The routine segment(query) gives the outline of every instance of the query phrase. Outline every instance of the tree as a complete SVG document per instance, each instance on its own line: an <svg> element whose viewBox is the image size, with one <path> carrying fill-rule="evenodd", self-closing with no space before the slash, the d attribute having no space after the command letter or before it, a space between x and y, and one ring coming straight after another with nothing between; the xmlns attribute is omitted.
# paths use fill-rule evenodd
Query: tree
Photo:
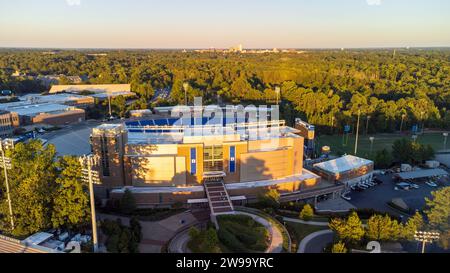
<svg viewBox="0 0 450 273"><path fill-rule="evenodd" d="M340 254L345 253L349 252L348 251L345 245L342 241L339 241L339 242L333 245L331 252L334 253Z"/></svg>
<svg viewBox="0 0 450 273"><path fill-rule="evenodd" d="M278 209L280 204L279 199L280 201L280 193L275 189L269 189L271 190L267 190L265 193L258 196L259 202L262 206Z"/></svg>
<svg viewBox="0 0 450 273"><path fill-rule="evenodd" d="M397 140L394 143L392 149L392 155L394 159L396 162L405 163L413 163L412 161L411 154L413 149L412 148L412 143L411 141L404 138L403 139Z"/></svg>
<svg viewBox="0 0 450 273"><path fill-rule="evenodd" d="M446 187L442 189L432 193L432 199L426 198L426 204L428 208L425 212L429 222L430 228L439 231L441 234L440 238L439 243L443 248L448 249L450 248L450 191L450 187Z"/></svg>
<svg viewBox="0 0 450 273"><path fill-rule="evenodd" d="M141 233L142 228L140 223L138 219L136 217L132 217L130 220L130 228L132 235L133 241L140 242L142 238L142 231Z"/></svg>
<svg viewBox="0 0 450 273"><path fill-rule="evenodd" d="M400 235L402 229L400 224L396 220L392 220L390 216L386 215L384 216L378 215L374 215L368 220L367 227L366 235L368 239L372 240L383 241L394 241L398 239Z"/></svg>
<svg viewBox="0 0 450 273"><path fill-rule="evenodd" d="M126 189L121 199L120 198L119 207L120 211L125 214L129 214L133 212L136 208L136 202L134 197L132 193L129 189Z"/></svg>
<svg viewBox="0 0 450 273"><path fill-rule="evenodd" d="M56 152L55 147L51 145L44 147L40 141L34 140L26 144L22 143L16 144L14 151L7 151L7 156L12 158L12 169L8 171L12 203L15 222L15 228L11 234L18 237L25 237L37 232L51 227L52 204L54 195L55 183L57 173L55 161ZM7 221L9 216L6 203L3 195L0 204L0 213L3 217L2 222Z"/></svg>
<svg viewBox="0 0 450 273"><path fill-rule="evenodd" d="M66 227L69 228L76 228L88 223L90 210L89 209L89 198L87 192L88 185L82 181L81 166L78 160L74 157L65 156L56 163L61 172L56 180L56 186L53 201L52 223L54 228Z"/></svg>
<svg viewBox="0 0 450 273"><path fill-rule="evenodd" d="M312 219L314 215L314 211L312 207L308 204L306 204L303 208L300 214L300 219L305 220L303 221L308 221L312 220Z"/></svg>
<svg viewBox="0 0 450 273"><path fill-rule="evenodd" d="M364 237L365 231L361 221L358 216L356 212L352 212L349 217L345 220L337 218L332 219L329 225L330 229L334 231L340 239L349 242L354 243L359 241Z"/></svg>
<svg viewBox="0 0 450 273"><path fill-rule="evenodd" d="M393 145L392 154L395 161L403 163L415 164L419 164L431 159L434 158L435 153L433 148L429 145L425 145L405 139L401 139L395 141Z"/></svg>
<svg viewBox="0 0 450 273"><path fill-rule="evenodd" d="M121 117L125 117L126 109L126 100L124 96L121 95L117 97L112 99L111 104L112 107L117 114Z"/></svg>
<svg viewBox="0 0 450 273"><path fill-rule="evenodd" d="M351 241L359 241L364 235L364 229L361 221L356 212L352 212L348 218L346 224L347 225L346 236L344 236L344 240L346 238L350 240Z"/></svg>
<svg viewBox="0 0 450 273"><path fill-rule="evenodd" d="M203 249L208 253L217 253L221 250L218 247L219 241L217 233L215 229L211 228L209 228L205 233L203 243L204 247Z"/></svg>
<svg viewBox="0 0 450 273"><path fill-rule="evenodd" d="M390 153L389 153L387 149L383 149L383 150L377 152L375 156L375 164L377 169L385 169L390 167L392 163L392 157Z"/></svg>
<svg viewBox="0 0 450 273"><path fill-rule="evenodd" d="M404 225L403 230L402 237L407 240L411 240L410 241L414 240L414 236L416 232L416 231L420 231L424 226L425 225L423 217L419 212L416 212L416 213L413 217L409 218L406 224Z"/></svg>

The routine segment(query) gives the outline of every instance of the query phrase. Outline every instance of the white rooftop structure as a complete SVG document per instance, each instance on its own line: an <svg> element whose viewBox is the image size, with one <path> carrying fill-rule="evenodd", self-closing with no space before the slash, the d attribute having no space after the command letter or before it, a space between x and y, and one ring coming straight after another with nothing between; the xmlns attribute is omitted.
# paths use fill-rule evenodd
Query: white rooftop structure
<svg viewBox="0 0 450 273"><path fill-rule="evenodd" d="M24 102L31 103L40 103L38 104L47 103L51 103L62 104L69 103L73 101L76 101L80 99L85 99L90 98L89 96L85 96L76 94L58 93L59 94L46 95L34 94L30 94L23 96L19 97L20 100Z"/></svg>
<svg viewBox="0 0 450 273"><path fill-rule="evenodd" d="M52 238L53 238L54 235L50 233L42 232L38 233L37 233L25 239L24 242L25 243L33 245L39 245L44 242Z"/></svg>
<svg viewBox="0 0 450 273"><path fill-rule="evenodd" d="M71 93L77 93L85 91L88 91L94 93L111 93L109 94L120 92L131 92L131 84L101 84L97 85L53 85L50 91L51 94L58 93L66 92Z"/></svg>
<svg viewBox="0 0 450 273"><path fill-rule="evenodd" d="M429 178L435 176L445 176L449 175L449 173L442 169L438 168L436 169L424 169L411 172L406 172L397 174L398 177L404 180L413 179L425 178Z"/></svg>
<svg viewBox="0 0 450 273"><path fill-rule="evenodd" d="M73 107L65 105L59 104L53 104L47 103L49 104L34 104L20 105L3 109L12 112L14 112L21 116L35 116L44 113L55 113L67 111L68 111L74 108Z"/></svg>
<svg viewBox="0 0 450 273"><path fill-rule="evenodd" d="M357 157L351 155L347 155L333 160L320 163L314 165L314 167L325 171L330 173L337 174L344 173L354 169L358 169L364 166L369 165L374 163L375 162L369 160Z"/></svg>

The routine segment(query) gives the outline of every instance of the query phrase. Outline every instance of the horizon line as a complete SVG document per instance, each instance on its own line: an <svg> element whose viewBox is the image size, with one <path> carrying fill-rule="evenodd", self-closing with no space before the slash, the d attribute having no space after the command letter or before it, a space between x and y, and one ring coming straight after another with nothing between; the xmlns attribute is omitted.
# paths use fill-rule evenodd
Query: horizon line
<svg viewBox="0 0 450 273"><path fill-rule="evenodd" d="M56 50L214 50L212 49L220 50L227 50L231 47L207 47L203 48L199 47L185 47L187 48L179 47L49 47L27 46L0 46L0 49L15 49ZM435 46L377 46L355 47L255 47L243 48L243 50L269 50L273 49L284 50L320 50L327 49L329 50L334 49L343 50L366 49L450 49L450 45L437 45Z"/></svg>

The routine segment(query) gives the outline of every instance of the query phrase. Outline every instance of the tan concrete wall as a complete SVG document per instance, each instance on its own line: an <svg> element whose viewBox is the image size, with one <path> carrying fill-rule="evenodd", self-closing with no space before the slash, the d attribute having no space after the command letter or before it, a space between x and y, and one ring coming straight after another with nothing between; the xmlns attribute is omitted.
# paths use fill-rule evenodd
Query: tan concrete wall
<svg viewBox="0 0 450 273"><path fill-rule="evenodd" d="M247 182L265 180L282 178L293 174L292 149L274 151L245 153L241 155L241 163L240 182Z"/></svg>
<svg viewBox="0 0 450 273"><path fill-rule="evenodd" d="M132 169L132 185L137 187L160 186L186 186L186 172L185 159L184 157L166 156L154 156L152 157L134 157L130 158Z"/></svg>
<svg viewBox="0 0 450 273"><path fill-rule="evenodd" d="M248 149L247 142L233 142L231 143L224 143L224 170L227 175L225 178L225 183L235 183L240 182L241 164L241 155L247 153ZM230 146L235 146L236 148L236 156L235 160L236 164L236 172L234 173L230 173L229 170L229 164L230 156L229 149L230 151Z"/></svg>
<svg viewBox="0 0 450 273"><path fill-rule="evenodd" d="M178 145L178 156L181 157L185 158L186 174L186 184L189 185L200 185L202 184L203 176L203 144L180 144L182 145ZM191 169L190 154L191 148L195 148L193 147L197 148L197 174L195 175L191 175Z"/></svg>

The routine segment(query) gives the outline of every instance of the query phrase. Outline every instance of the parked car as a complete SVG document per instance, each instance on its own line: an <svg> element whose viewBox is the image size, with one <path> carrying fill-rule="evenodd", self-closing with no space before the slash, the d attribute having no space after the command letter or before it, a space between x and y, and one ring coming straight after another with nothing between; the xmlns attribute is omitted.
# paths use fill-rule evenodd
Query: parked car
<svg viewBox="0 0 450 273"><path fill-rule="evenodd" d="M359 186L358 187L365 189L366 189L370 188L366 185L361 183L357 185Z"/></svg>
<svg viewBox="0 0 450 273"><path fill-rule="evenodd" d="M376 176L373 180L374 183L378 184L382 184L384 182L382 180L377 177Z"/></svg>
<svg viewBox="0 0 450 273"><path fill-rule="evenodd" d="M420 188L419 185L418 185L414 183L410 183L408 184L412 187L411 188L415 189L419 189Z"/></svg>
<svg viewBox="0 0 450 273"><path fill-rule="evenodd" d="M436 188L439 186L435 183L431 181L427 181L426 184L431 187Z"/></svg>
<svg viewBox="0 0 450 273"><path fill-rule="evenodd" d="M411 188L410 184L406 183L398 183L396 186L400 189L405 190L407 191L411 189Z"/></svg>
<svg viewBox="0 0 450 273"><path fill-rule="evenodd" d="M367 189L366 187L363 187L359 185L356 187L356 191L361 192Z"/></svg>
<svg viewBox="0 0 450 273"><path fill-rule="evenodd" d="M342 197L341 198L347 201L351 201L352 200L351 197L347 196L344 194L340 196Z"/></svg>

